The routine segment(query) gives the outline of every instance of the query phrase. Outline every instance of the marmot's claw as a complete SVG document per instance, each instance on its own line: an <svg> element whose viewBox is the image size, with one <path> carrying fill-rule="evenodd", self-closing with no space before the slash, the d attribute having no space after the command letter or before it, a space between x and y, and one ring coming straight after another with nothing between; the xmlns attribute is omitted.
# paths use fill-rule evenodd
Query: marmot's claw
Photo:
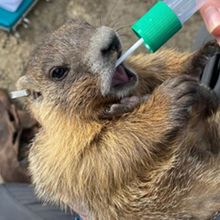
<svg viewBox="0 0 220 220"><path fill-rule="evenodd" d="M131 97L122 98L120 102L121 103L113 104L107 108L103 116L103 118L108 119L114 118L115 117L119 117L126 113L128 113L134 110L138 105L146 100L147 100L148 96L140 97L135 96L131 96Z"/></svg>
<svg viewBox="0 0 220 220"><path fill-rule="evenodd" d="M198 81L192 77L185 75L179 77L165 81L159 88L160 93L166 100L168 97L168 101L170 104L170 111L171 117L175 120L180 120L183 122L189 117L192 111L192 107L196 108L199 114L204 114L208 115L216 108L215 101L215 97L211 91L205 87L198 83Z"/></svg>

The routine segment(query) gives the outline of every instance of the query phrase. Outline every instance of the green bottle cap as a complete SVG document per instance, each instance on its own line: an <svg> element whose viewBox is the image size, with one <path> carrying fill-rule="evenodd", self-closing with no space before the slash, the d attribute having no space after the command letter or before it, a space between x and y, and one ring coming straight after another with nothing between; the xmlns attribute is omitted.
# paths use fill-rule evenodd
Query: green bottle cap
<svg viewBox="0 0 220 220"><path fill-rule="evenodd" d="M148 12L133 24L132 29L139 38L143 38L145 46L147 47L150 52L154 52L157 50L165 43L177 32L182 28L182 24L177 16L167 4L162 1L160 1L152 7Z"/></svg>

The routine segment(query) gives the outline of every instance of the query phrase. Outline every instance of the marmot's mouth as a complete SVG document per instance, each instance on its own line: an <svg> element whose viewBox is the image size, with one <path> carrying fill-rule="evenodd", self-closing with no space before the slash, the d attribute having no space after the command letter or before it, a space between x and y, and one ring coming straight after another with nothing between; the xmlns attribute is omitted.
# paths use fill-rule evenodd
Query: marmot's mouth
<svg viewBox="0 0 220 220"><path fill-rule="evenodd" d="M41 92L35 91L30 91L30 96L33 102L34 101L38 101L42 99L42 95Z"/></svg>
<svg viewBox="0 0 220 220"><path fill-rule="evenodd" d="M111 87L115 89L119 89L125 86L127 86L135 84L137 80L137 76L131 71L122 64L116 68L116 69L112 77Z"/></svg>

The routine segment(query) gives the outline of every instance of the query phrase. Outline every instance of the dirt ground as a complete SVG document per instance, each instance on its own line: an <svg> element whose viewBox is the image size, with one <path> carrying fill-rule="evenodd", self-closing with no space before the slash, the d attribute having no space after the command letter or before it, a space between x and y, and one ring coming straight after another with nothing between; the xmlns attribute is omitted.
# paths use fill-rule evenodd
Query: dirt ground
<svg viewBox="0 0 220 220"><path fill-rule="evenodd" d="M31 25L28 30L21 26L17 29L20 35L19 39L0 30L0 87L7 88L12 91L15 87L15 82L24 72L25 65L30 56L31 52L37 43L43 39L47 33L52 31L69 19L76 17L83 18L92 24L97 25L107 25L119 29L119 32L122 36L122 40L125 49L134 43L137 39L129 27L136 19L145 13L145 11L157 0L52 0L48 4L44 0L40 0L39 2L27 17L31 20ZM185 25L184 29L166 44L166 47L174 47L183 51L191 49L192 43L195 36L202 23L201 17L197 14ZM143 47L142 50L146 50Z"/></svg>

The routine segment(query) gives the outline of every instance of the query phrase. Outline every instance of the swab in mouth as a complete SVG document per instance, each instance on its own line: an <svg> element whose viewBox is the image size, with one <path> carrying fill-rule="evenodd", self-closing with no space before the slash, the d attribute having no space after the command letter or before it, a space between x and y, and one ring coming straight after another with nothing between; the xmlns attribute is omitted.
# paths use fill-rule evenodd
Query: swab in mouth
<svg viewBox="0 0 220 220"><path fill-rule="evenodd" d="M19 98L23 97L31 95L29 94L31 93L27 90L20 90L16 91L13 91L9 93L9 94L12 100L13 99Z"/></svg>

